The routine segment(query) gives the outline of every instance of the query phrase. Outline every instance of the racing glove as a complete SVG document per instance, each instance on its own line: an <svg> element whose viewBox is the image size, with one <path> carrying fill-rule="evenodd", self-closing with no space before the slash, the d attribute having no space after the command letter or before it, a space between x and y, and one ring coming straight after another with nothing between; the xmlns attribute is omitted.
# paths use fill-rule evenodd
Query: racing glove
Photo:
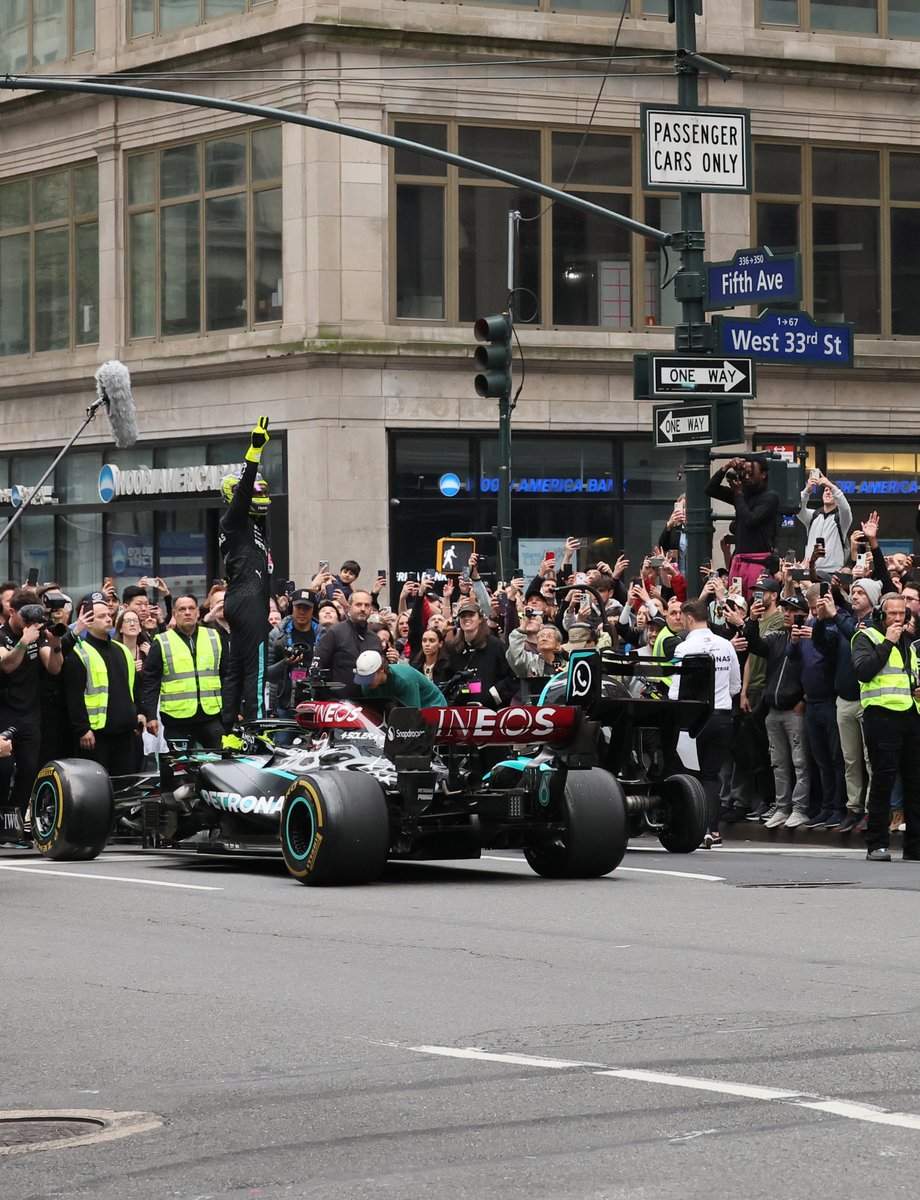
<svg viewBox="0 0 920 1200"><path fill-rule="evenodd" d="M260 416L252 431L250 445L245 455L247 461L259 463L265 446L269 439L268 428L269 420L267 416Z"/></svg>

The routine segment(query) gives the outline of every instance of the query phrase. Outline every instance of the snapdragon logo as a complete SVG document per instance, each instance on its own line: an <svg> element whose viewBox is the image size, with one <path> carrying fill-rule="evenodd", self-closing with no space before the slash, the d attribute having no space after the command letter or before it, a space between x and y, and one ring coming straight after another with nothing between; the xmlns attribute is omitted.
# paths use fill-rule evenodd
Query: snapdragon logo
<svg viewBox="0 0 920 1200"><path fill-rule="evenodd" d="M115 496L117 483L115 473L116 468L109 464L104 464L101 469L98 480L98 493L103 503L109 503Z"/></svg>

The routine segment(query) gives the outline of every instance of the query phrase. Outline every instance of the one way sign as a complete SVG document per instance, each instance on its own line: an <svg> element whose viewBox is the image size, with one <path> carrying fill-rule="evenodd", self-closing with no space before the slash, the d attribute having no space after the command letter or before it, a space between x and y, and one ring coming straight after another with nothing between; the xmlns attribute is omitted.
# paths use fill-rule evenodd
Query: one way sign
<svg viewBox="0 0 920 1200"><path fill-rule="evenodd" d="M649 393L652 398L669 398L680 396L690 399L729 396L751 399L754 395L754 364L751 358L728 358L649 355Z"/></svg>
<svg viewBox="0 0 920 1200"><path fill-rule="evenodd" d="M656 447L661 447L702 443L709 444L713 442L713 416L711 406L654 406L653 417Z"/></svg>

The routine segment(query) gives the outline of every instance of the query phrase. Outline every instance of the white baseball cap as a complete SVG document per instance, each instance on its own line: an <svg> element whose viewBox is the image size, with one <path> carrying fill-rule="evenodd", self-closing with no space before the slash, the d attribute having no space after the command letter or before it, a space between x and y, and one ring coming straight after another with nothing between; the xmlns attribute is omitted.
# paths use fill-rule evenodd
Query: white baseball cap
<svg viewBox="0 0 920 1200"><path fill-rule="evenodd" d="M367 685L371 684L384 662L383 657L378 651L368 650L361 653L357 658L354 675L355 682L360 685Z"/></svg>

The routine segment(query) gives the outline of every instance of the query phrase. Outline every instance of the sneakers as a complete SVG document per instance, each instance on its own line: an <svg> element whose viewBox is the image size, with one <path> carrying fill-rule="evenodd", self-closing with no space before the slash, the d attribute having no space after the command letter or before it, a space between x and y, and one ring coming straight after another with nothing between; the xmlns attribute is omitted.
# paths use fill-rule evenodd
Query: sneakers
<svg viewBox="0 0 920 1200"><path fill-rule="evenodd" d="M867 829L867 816L863 814L854 827L853 832L858 833L864 833Z"/></svg>
<svg viewBox="0 0 920 1200"><path fill-rule="evenodd" d="M837 814L833 814L827 818L825 824L826 829L831 830L838 830L841 826L843 821L843 817Z"/></svg>
<svg viewBox="0 0 920 1200"><path fill-rule="evenodd" d="M892 832L897 832L904 819L903 813L901 809L892 809L889 831Z"/></svg>
<svg viewBox="0 0 920 1200"><path fill-rule="evenodd" d="M703 840L700 845L699 849L710 850L712 847L713 843L711 834L708 831L704 836Z"/></svg>
<svg viewBox="0 0 920 1200"><path fill-rule="evenodd" d="M850 832L854 830L858 824L861 816L849 809L838 827L841 834Z"/></svg>
<svg viewBox="0 0 920 1200"><path fill-rule="evenodd" d="M770 809L763 805L758 805L753 811L749 812L745 816L745 820L751 822L759 822L766 819L775 810L771 805Z"/></svg>
<svg viewBox="0 0 920 1200"><path fill-rule="evenodd" d="M808 824L808 818L806 813L799 811L793 811L785 822L785 828L789 829Z"/></svg>
<svg viewBox="0 0 920 1200"><path fill-rule="evenodd" d="M777 809L766 821L764 825L769 829L785 826L791 814L785 810L781 809Z"/></svg>
<svg viewBox="0 0 920 1200"><path fill-rule="evenodd" d="M720 832L717 831L706 835L709 840L710 848L717 848L722 846L722 836Z"/></svg>
<svg viewBox="0 0 920 1200"><path fill-rule="evenodd" d="M823 814L819 814L805 821L805 827L808 829L816 829L825 826L825 819Z"/></svg>
<svg viewBox="0 0 920 1200"><path fill-rule="evenodd" d="M760 816L760 820L765 823L771 818L773 817L778 810L775 803L765 809Z"/></svg>
<svg viewBox="0 0 920 1200"><path fill-rule="evenodd" d="M739 807L734 807L722 818L726 824L739 823L750 818L747 810Z"/></svg>
<svg viewBox="0 0 920 1200"><path fill-rule="evenodd" d="M883 862L891 862L891 855L889 849L883 846L867 851L866 859L870 861Z"/></svg>

